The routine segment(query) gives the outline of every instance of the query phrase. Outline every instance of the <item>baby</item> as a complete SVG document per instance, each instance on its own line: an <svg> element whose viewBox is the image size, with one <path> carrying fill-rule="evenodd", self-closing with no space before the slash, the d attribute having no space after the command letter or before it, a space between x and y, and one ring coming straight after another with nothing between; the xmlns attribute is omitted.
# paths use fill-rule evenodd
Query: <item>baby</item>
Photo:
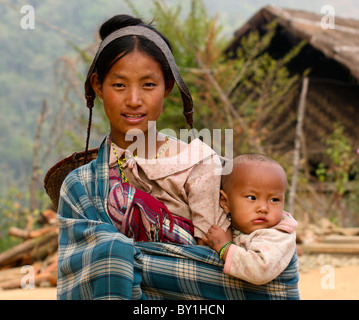
<svg viewBox="0 0 359 320"><path fill-rule="evenodd" d="M222 188L220 198L220 204L231 220L233 237L214 224L203 238L204 243L219 253L221 259L225 260L224 272L228 274L254 284L261 285L271 281L275 278L287 267L295 252L296 246L296 237L295 230L298 224L289 214L283 211L287 179L284 169L273 159L260 154L246 154L236 157L233 161L233 169L231 174L222 176Z"/></svg>

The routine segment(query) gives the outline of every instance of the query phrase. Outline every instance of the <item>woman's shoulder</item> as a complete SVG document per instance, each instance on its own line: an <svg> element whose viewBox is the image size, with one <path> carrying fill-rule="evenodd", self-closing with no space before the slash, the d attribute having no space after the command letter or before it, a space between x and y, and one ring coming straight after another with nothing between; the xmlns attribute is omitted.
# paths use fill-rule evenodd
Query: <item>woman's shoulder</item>
<svg viewBox="0 0 359 320"><path fill-rule="evenodd" d="M169 136L168 150L163 158L169 158L173 157L182 158L187 158L191 162L197 162L201 161L206 158L213 157L217 156L216 152L207 144L198 138L193 139L189 142L178 139L174 137Z"/></svg>
<svg viewBox="0 0 359 320"><path fill-rule="evenodd" d="M204 165L208 165L216 167L221 167L219 158L212 148L211 148L199 139L195 139L188 143L174 138L170 138L168 146L167 152L150 164L146 165L139 162L139 164L150 179L155 179L164 178L176 174L183 173L181 176L189 175L194 168L201 167Z"/></svg>

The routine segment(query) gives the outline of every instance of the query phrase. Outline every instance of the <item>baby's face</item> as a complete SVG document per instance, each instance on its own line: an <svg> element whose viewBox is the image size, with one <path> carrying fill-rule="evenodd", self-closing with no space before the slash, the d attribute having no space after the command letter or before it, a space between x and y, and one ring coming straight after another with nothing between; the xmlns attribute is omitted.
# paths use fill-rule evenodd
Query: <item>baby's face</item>
<svg viewBox="0 0 359 320"><path fill-rule="evenodd" d="M283 212L286 186L287 184L285 172L281 167L270 163L244 163L234 167L234 182L225 194L222 190L221 200L221 204L223 208L231 213L232 225L237 229L245 233L250 233L258 229L269 228L280 222Z"/></svg>

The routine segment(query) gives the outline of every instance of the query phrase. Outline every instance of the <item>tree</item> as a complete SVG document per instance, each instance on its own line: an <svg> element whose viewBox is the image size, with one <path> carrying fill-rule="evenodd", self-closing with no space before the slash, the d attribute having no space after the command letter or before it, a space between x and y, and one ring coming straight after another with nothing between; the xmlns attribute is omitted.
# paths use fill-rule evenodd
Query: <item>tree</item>
<svg viewBox="0 0 359 320"><path fill-rule="evenodd" d="M165 1L154 1L157 27L170 39L174 48L174 55L184 78L191 90L195 107L195 125L198 130L205 128L212 129L216 128L221 129L230 128L234 129L234 154L249 151L256 151L273 153L270 145L264 145L266 136L274 129L273 115L282 111L294 98L298 92L298 84L299 76L290 76L286 65L300 50L304 43L298 45L280 60L276 61L270 57L266 50L274 34L276 23L268 24L268 32L263 38L255 31L242 41L241 46L237 51L235 60L224 55L224 50L228 44L228 40L221 32L222 28L218 23L217 17L209 17L202 1L192 1L188 15L183 19L180 7L169 7ZM180 100L178 95L173 95L169 100L165 111L163 125L179 128L183 127L181 111L178 107Z"/></svg>

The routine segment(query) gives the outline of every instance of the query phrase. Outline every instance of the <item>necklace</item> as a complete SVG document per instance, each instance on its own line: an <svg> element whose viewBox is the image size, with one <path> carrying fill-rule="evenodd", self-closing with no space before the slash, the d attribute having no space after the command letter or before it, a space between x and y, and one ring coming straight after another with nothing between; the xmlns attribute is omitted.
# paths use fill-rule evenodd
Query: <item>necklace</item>
<svg viewBox="0 0 359 320"><path fill-rule="evenodd" d="M114 143L112 141L112 147L118 163L119 168L121 175L122 180L127 183L128 183L128 179L125 176L122 166L124 161L127 161L126 157L121 160L118 156L116 152ZM153 159L153 160L158 158L163 152L167 147L169 141L169 137L167 135L166 137L166 141L165 143L160 150ZM133 157L137 157L137 155L135 156L130 155L129 158Z"/></svg>

